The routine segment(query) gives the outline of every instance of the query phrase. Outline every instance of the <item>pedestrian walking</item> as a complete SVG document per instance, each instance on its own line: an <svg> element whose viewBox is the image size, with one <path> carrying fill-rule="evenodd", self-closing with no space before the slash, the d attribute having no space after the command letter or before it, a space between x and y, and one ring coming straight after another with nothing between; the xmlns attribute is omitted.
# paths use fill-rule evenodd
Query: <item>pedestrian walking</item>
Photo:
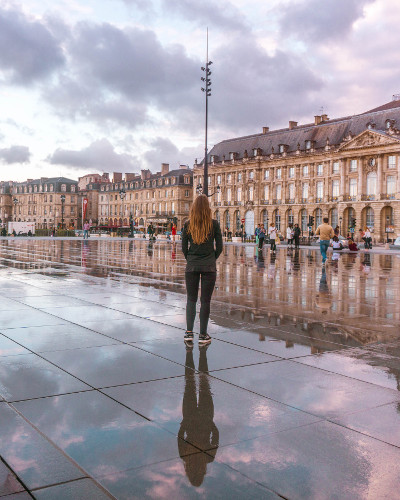
<svg viewBox="0 0 400 500"><path fill-rule="evenodd" d="M186 315L186 321L187 327L184 338L186 343L193 343L193 329L196 313L196 306L200 281L201 286L200 330L199 341L200 345L211 343L211 338L207 332L210 310L210 303L216 280L216 261L222 252L223 244L221 231L219 223L212 219L211 209L207 196L201 194L195 200L191 208L189 221L184 225L182 236L182 250L187 262L185 276L187 296Z"/></svg>
<svg viewBox="0 0 400 500"><path fill-rule="evenodd" d="M299 241L301 233L301 232L300 228L298 224L295 224L293 232L293 236L295 245L295 249L299 249Z"/></svg>
<svg viewBox="0 0 400 500"><path fill-rule="evenodd" d="M265 235L266 231L264 227L265 226L261 224L259 229L258 236L258 248L262 250L265 239Z"/></svg>
<svg viewBox="0 0 400 500"><path fill-rule="evenodd" d="M261 224L258 224L256 228L255 229L255 240L257 246L259 243L259 234L261 226Z"/></svg>
<svg viewBox="0 0 400 500"><path fill-rule="evenodd" d="M83 227L83 239L88 239L89 235L90 225L88 221L86 220Z"/></svg>
<svg viewBox="0 0 400 500"><path fill-rule="evenodd" d="M292 248L293 244L293 240L294 234L292 224L289 224L286 230L286 235L288 248Z"/></svg>
<svg viewBox="0 0 400 500"><path fill-rule="evenodd" d="M274 223L272 222L268 230L268 233L270 241L271 247L270 246L271 252L276 252L276 243L277 231Z"/></svg>
<svg viewBox="0 0 400 500"><path fill-rule="evenodd" d="M368 249L372 249L372 234L369 229L370 228L366 227L364 232L365 244L365 248Z"/></svg>
<svg viewBox="0 0 400 500"><path fill-rule="evenodd" d="M320 235L320 250L322 257L322 263L324 264L327 258L326 253L330 243L331 237L332 239L334 235L334 231L332 227L328 223L329 219L327 217L323 219L323 224L319 225L316 231L316 235Z"/></svg>

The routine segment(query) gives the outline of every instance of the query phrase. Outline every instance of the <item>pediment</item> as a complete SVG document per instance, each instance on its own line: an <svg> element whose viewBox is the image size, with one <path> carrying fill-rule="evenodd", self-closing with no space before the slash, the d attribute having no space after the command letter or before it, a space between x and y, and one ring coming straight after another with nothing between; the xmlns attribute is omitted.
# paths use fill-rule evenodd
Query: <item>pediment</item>
<svg viewBox="0 0 400 500"><path fill-rule="evenodd" d="M400 139L397 137L390 136L383 132L371 130L365 130L365 131L353 138L347 141L341 145L338 149L342 151L349 150L359 149L371 147L400 144Z"/></svg>

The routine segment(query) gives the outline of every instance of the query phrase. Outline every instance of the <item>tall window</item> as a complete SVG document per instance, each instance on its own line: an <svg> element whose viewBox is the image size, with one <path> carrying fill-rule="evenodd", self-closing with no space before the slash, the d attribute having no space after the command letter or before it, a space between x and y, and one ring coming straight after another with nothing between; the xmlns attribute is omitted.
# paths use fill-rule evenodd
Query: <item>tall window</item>
<svg viewBox="0 0 400 500"><path fill-rule="evenodd" d="M275 213L275 224L277 231L280 231L281 227L281 218L279 210L276 210Z"/></svg>
<svg viewBox="0 0 400 500"><path fill-rule="evenodd" d="M339 180L333 180L332 183L332 197L336 198L340 196L339 195L340 184Z"/></svg>
<svg viewBox="0 0 400 500"><path fill-rule="evenodd" d="M227 188L227 201L230 202L231 202L232 196L231 188Z"/></svg>
<svg viewBox="0 0 400 500"><path fill-rule="evenodd" d="M269 179L269 170L265 170L264 173L264 179L267 180Z"/></svg>
<svg viewBox="0 0 400 500"><path fill-rule="evenodd" d="M323 197L323 183L322 181L318 181L317 184L317 199L321 200Z"/></svg>
<svg viewBox="0 0 400 500"><path fill-rule="evenodd" d="M307 183L303 183L302 188L302 198L304 199L308 199L308 190L309 184Z"/></svg>
<svg viewBox="0 0 400 500"><path fill-rule="evenodd" d="M220 185L221 183L221 175L218 175L217 178L217 184Z"/></svg>
<svg viewBox="0 0 400 500"><path fill-rule="evenodd" d="M386 180L386 191L388 195L394 195L396 191L396 180L395 176L388 176Z"/></svg>
<svg viewBox="0 0 400 500"><path fill-rule="evenodd" d="M255 187L251 186L249 188L249 201L253 201L254 199L254 188Z"/></svg>
<svg viewBox="0 0 400 500"><path fill-rule="evenodd" d="M277 179L281 179L281 173L282 175L281 168L277 168L276 171L276 177Z"/></svg>
<svg viewBox="0 0 400 500"><path fill-rule="evenodd" d="M220 222L220 214L218 210L215 212L215 219L216 219L219 224Z"/></svg>
<svg viewBox="0 0 400 500"><path fill-rule="evenodd" d="M289 226L290 224L294 224L294 218L293 211L291 210L289 210L287 216L288 214L288 222Z"/></svg>
<svg viewBox="0 0 400 500"><path fill-rule="evenodd" d="M308 165L304 165L306 166L303 166L302 170L303 176L308 176L309 172L309 168Z"/></svg>
<svg viewBox="0 0 400 500"><path fill-rule="evenodd" d="M227 183L231 183L232 179L232 175L230 174L228 174L227 177Z"/></svg>
<svg viewBox="0 0 400 500"><path fill-rule="evenodd" d="M242 201L242 189L243 188L239 187L237 189L237 201L240 202Z"/></svg>
<svg viewBox="0 0 400 500"><path fill-rule="evenodd" d="M240 182L242 181L242 173L239 172L237 175L237 179L239 183Z"/></svg>
<svg viewBox="0 0 400 500"><path fill-rule="evenodd" d="M393 169L396 168L396 156L389 156L388 159L388 167L389 169Z"/></svg>
<svg viewBox="0 0 400 500"><path fill-rule="evenodd" d="M307 232L307 226L308 222L307 217L307 212L304 208L300 213L300 219L301 229L303 232Z"/></svg>
<svg viewBox="0 0 400 500"><path fill-rule="evenodd" d="M337 161L333 162L332 171L333 174L335 174L339 173L339 163L340 162Z"/></svg>
<svg viewBox="0 0 400 500"><path fill-rule="evenodd" d="M276 187L276 198L277 200L281 200L282 196L282 188L281 184L278 184Z"/></svg>
<svg viewBox="0 0 400 500"><path fill-rule="evenodd" d="M322 210L320 209L316 209L315 214L315 223L316 227L317 227L322 224Z"/></svg>
<svg viewBox="0 0 400 500"><path fill-rule="evenodd" d="M240 231L241 229L241 220L239 211L237 211L236 210L235 215L236 231Z"/></svg>
<svg viewBox="0 0 400 500"><path fill-rule="evenodd" d="M294 200L295 196L295 184L291 183L288 187L289 193L288 191L289 197L289 199Z"/></svg>
<svg viewBox="0 0 400 500"><path fill-rule="evenodd" d="M225 215L225 226L229 231L231 226L230 219L230 215L228 211L227 211Z"/></svg>
<svg viewBox="0 0 400 500"><path fill-rule="evenodd" d="M338 226L338 210L335 208L334 207L331 211L331 226L334 228Z"/></svg>
<svg viewBox="0 0 400 500"><path fill-rule="evenodd" d="M350 161L350 172L358 171L357 170L357 160L355 159Z"/></svg>
<svg viewBox="0 0 400 500"><path fill-rule="evenodd" d="M269 200L269 186L267 185L265 186L264 187L264 198L265 200Z"/></svg>
<svg viewBox="0 0 400 500"><path fill-rule="evenodd" d="M295 173L295 169L294 167L290 167L289 170L289 178L294 178Z"/></svg>
<svg viewBox="0 0 400 500"><path fill-rule="evenodd" d="M266 210L265 209L262 213L262 219L264 226L265 229L268 229L269 223L268 211Z"/></svg>
<svg viewBox="0 0 400 500"><path fill-rule="evenodd" d="M376 172L370 172L367 176L367 195L370 196L374 196L376 195L377 183L377 176Z"/></svg>
<svg viewBox="0 0 400 500"><path fill-rule="evenodd" d="M254 171L250 171L249 174L249 179L252 180L254 179Z"/></svg>
<svg viewBox="0 0 400 500"><path fill-rule="evenodd" d="M366 226L371 229L375 228L374 227L374 212L372 208L371 207L367 207L366 210Z"/></svg>
<svg viewBox="0 0 400 500"><path fill-rule="evenodd" d="M323 164L319 164L317 167L317 174L318 176L322 176L324 172L323 173L324 168L323 170Z"/></svg>
<svg viewBox="0 0 400 500"><path fill-rule="evenodd" d="M357 195L357 180L356 178L352 178L350 179L349 188L349 195L352 197L356 197Z"/></svg>

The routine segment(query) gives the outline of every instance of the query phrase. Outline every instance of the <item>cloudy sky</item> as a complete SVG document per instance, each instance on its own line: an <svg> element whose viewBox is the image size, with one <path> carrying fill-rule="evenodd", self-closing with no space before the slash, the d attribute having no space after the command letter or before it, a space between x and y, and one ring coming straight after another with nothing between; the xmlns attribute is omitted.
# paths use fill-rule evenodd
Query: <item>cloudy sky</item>
<svg viewBox="0 0 400 500"><path fill-rule="evenodd" d="M192 165L204 152L204 95L201 91L201 67L205 61L206 29L208 25L213 87L209 115L209 146L230 137L260 132L265 125L275 128L287 125L289 119L308 124L322 108L332 118L366 111L391 100L392 93L400 93L400 67L398 60L400 5L398 0L204 0L32 0L27 2L0 0L0 180L11 180L62 175L74 178L89 172L137 172L142 168L159 169L161 162Z"/></svg>

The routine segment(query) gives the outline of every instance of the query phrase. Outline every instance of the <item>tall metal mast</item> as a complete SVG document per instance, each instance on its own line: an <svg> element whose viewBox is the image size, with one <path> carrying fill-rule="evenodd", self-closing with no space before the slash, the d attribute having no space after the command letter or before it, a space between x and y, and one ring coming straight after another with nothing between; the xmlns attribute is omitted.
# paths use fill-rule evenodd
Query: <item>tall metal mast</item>
<svg viewBox="0 0 400 500"><path fill-rule="evenodd" d="M205 67L201 67L202 71L205 72L205 76L200 79L205 83L205 87L200 88L205 94L205 141L204 164L203 194L208 195L208 137L208 99L211 95L211 78L210 80L211 72L208 67L213 63L208 58L208 27L207 30L207 39L206 58L206 62Z"/></svg>

